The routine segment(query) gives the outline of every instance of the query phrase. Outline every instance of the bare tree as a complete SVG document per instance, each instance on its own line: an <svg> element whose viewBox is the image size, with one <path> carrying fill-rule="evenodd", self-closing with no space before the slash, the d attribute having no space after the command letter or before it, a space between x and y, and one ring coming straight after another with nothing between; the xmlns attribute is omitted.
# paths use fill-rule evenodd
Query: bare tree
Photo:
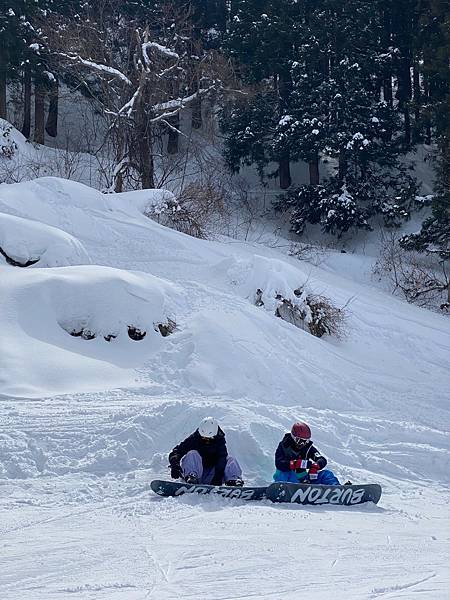
<svg viewBox="0 0 450 600"><path fill-rule="evenodd" d="M450 306L450 278L445 266L445 261L441 260L436 256L432 256L413 251L404 250L399 243L399 236L394 232L384 236L379 257L373 269L374 274L387 280L391 283L393 293L399 293L409 302L425 307L434 308L438 307L442 310L448 311Z"/></svg>
<svg viewBox="0 0 450 600"><path fill-rule="evenodd" d="M108 120L108 133L105 145L112 140L115 153L112 189L119 191L123 188L125 180L134 188L138 182L141 188L155 187L156 181L155 176L156 140L170 132L170 151L174 153L178 150L178 136L185 135L179 128L179 114L201 97L211 92L215 85L210 77L205 76L209 67L206 55L202 60L202 86L191 94L191 80L200 66L197 59L190 51L192 47L190 33L191 25L188 8L175 8L175 3L165 4L156 24L149 22L143 27L132 19L127 19L120 11L120 4L112 5L116 12L96 15L97 21L114 20L116 27L106 26L101 30L101 43L96 44L94 39L78 23L71 35L64 35L65 48L61 46L54 49L67 75L77 80L80 90L91 98ZM88 29L92 30L92 24L88 23Z"/></svg>

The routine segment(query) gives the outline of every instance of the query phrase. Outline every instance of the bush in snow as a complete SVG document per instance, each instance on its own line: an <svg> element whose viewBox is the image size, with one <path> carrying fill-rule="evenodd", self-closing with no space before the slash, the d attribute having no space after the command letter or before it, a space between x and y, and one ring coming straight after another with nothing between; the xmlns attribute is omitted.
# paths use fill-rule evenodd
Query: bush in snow
<svg viewBox="0 0 450 600"><path fill-rule="evenodd" d="M151 218L164 225L197 238L204 239L208 237L208 231L213 228L213 221L224 216L226 212L226 205L224 193L220 186L217 186L210 182L204 183L191 183L185 186L177 198L172 195L168 195L149 207L145 214Z"/></svg>
<svg viewBox="0 0 450 600"><path fill-rule="evenodd" d="M176 330L176 322L168 317L167 322L163 323L159 323L155 324L154 329L158 331L159 331L162 336L162 337L166 337L171 334Z"/></svg>
<svg viewBox="0 0 450 600"><path fill-rule="evenodd" d="M431 213L422 224L420 231L402 237L399 242L404 249L417 253L421 253L428 258L428 262L439 265L440 276L438 279L441 285L447 281L447 300L445 304L446 310L450 309L450 287L448 275L448 268L450 261L450 156L449 145L443 136L440 143L441 153L435 164L436 180L434 189L435 193L431 199ZM450 131L450 118L448 127Z"/></svg>
<svg viewBox="0 0 450 600"><path fill-rule="evenodd" d="M393 293L399 293L409 302L423 307L438 308L448 312L450 307L450 279L445 264L445 260L436 253L422 253L413 249L409 250L402 247L402 243L405 238L400 238L393 233L384 237L379 256L373 270L374 274L381 278L387 278L391 285Z"/></svg>
<svg viewBox="0 0 450 600"><path fill-rule="evenodd" d="M291 242L288 251L288 255L302 261L310 262L316 266L318 266L323 263L326 257L329 247L317 242L313 243L309 243Z"/></svg>
<svg viewBox="0 0 450 600"><path fill-rule="evenodd" d="M322 337L326 335L342 338L345 334L345 326L346 314L344 309L334 306L331 300L325 296L313 294L307 291L303 288L299 288L294 291L295 299L285 298L280 294L277 294L275 298L278 303L275 313L277 316L303 330L307 331L316 337ZM256 293L255 305L259 306L265 305L262 299L263 293L259 288Z"/></svg>
<svg viewBox="0 0 450 600"><path fill-rule="evenodd" d="M0 126L0 157L11 159L14 155L17 150L17 145L11 136L13 128L11 125L7 125L4 120Z"/></svg>
<svg viewBox="0 0 450 600"><path fill-rule="evenodd" d="M275 205L276 209L281 210L288 206L292 207L291 223L293 231L301 236L307 224L320 224L324 232L340 235L353 227L370 229L367 219L367 212L360 207L345 186L341 189L336 189L330 185L319 185L315 186L305 185L287 194L285 198L279 198Z"/></svg>
<svg viewBox="0 0 450 600"><path fill-rule="evenodd" d="M292 209L290 220L293 232L302 235L307 224L320 224L323 232L339 236L351 229L360 229L371 230L370 220L377 215L381 216L386 227L399 227L403 221L408 219L413 208L420 208L424 205L423 198L416 196L417 188L415 180L404 172L398 182L392 174L379 172L367 173L364 182L348 176L345 183L340 183L335 179L323 185L305 185L290 191L285 196L279 196L274 205L276 210L281 211Z"/></svg>

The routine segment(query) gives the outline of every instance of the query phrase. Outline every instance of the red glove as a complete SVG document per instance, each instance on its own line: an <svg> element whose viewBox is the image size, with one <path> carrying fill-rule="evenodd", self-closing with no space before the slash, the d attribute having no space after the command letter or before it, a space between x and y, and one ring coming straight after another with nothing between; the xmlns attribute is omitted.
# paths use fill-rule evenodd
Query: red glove
<svg viewBox="0 0 450 600"><path fill-rule="evenodd" d="M310 461L302 459L299 459L295 460L291 460L290 463L290 470L306 470L311 465Z"/></svg>
<svg viewBox="0 0 450 600"><path fill-rule="evenodd" d="M314 463L310 466L309 471L309 478L311 481L316 480L317 480L318 476L318 471L320 470L320 466L316 463Z"/></svg>

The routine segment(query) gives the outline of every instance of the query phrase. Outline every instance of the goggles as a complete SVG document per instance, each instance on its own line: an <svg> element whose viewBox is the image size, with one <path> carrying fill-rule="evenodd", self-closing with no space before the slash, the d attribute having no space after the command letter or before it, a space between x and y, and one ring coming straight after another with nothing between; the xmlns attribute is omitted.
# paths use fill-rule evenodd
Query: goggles
<svg viewBox="0 0 450 600"><path fill-rule="evenodd" d="M310 441L309 439L298 437L291 434L291 436L295 443L298 447L303 447L307 445Z"/></svg>

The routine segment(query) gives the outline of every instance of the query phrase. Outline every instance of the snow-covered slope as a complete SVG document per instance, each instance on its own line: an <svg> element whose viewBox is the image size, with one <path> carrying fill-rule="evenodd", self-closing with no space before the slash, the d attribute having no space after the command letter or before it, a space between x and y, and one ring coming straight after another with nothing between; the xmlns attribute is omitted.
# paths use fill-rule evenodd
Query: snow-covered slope
<svg viewBox="0 0 450 600"><path fill-rule="evenodd" d="M332 273L258 245L197 240L158 225L144 216L147 206L161 200L161 191L103 195L83 185L58 179L46 178L16 185L0 185L0 216L29 224L20 256L32 256L39 236L51 229L78 241L94 265L16 267L0 262L0 395L0 529L7 554L0 575L0 597L9 599L88 598L295 598L305 588L311 598L447 598L450 581L446 558L450 550L447 528L450 475L449 404L450 326L444 317L406 304L335 269ZM205 499L162 500L149 493L149 480L167 476L167 451L195 428L205 414L214 414L225 428L230 451L240 459L247 481L269 482L273 471L273 453L282 434L296 417L310 422L314 439L339 477L361 481L378 481L385 487L380 506L357 509L293 508ZM342 306L349 301L346 339L316 338L274 316L276 292L294 300L294 290L305 285ZM164 338L157 325L175 321L176 331ZM141 341L129 338L129 327L147 333ZM257 288L263 290L265 307L254 306Z"/></svg>

